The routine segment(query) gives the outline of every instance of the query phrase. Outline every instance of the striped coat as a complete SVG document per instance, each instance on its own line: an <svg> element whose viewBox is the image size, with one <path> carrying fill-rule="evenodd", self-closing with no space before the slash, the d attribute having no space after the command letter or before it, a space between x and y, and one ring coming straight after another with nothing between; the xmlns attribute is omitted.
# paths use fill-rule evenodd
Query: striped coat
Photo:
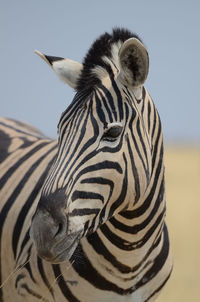
<svg viewBox="0 0 200 302"><path fill-rule="evenodd" d="M166 207L165 196L162 130L159 116L152 100L143 85L148 73L148 54L140 39L127 30L115 29L112 34L104 34L93 44L82 64L67 59L46 56L37 52L53 69L59 77L77 90L74 100L62 115L58 127L59 138L58 143L47 138L31 126L8 119L0 119L1 152L0 157L0 205L1 265L0 276L1 280L0 301L8 302L27 301L68 301L72 302L113 301L154 301L170 275L172 267L170 248L165 218Z"/></svg>

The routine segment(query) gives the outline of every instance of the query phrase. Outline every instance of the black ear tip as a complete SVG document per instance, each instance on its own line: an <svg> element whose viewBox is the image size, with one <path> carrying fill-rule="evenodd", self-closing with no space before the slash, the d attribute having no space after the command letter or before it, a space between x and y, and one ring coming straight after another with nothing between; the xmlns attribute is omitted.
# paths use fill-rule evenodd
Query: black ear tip
<svg viewBox="0 0 200 302"><path fill-rule="evenodd" d="M61 57L49 56L45 55L46 58L48 62L49 62L52 66L54 62L59 61L65 59Z"/></svg>

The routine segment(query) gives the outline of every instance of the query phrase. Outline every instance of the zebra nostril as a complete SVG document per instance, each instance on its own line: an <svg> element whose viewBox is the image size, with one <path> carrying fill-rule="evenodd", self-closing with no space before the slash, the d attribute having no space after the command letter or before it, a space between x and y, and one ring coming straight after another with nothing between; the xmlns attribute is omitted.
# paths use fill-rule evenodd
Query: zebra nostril
<svg viewBox="0 0 200 302"><path fill-rule="evenodd" d="M58 227L57 231L54 236L54 238L59 236L59 235L64 233L64 223L60 222L58 225Z"/></svg>
<svg viewBox="0 0 200 302"><path fill-rule="evenodd" d="M48 195L42 195L38 204L38 208L36 214L41 219L38 223L39 225L35 228L39 228L44 235L41 235L48 239L51 240L55 239L59 241L62 236L64 236L67 230L67 218L64 212L65 205L66 201L66 198L65 191L60 189L61 190L55 191L55 192ZM33 219L36 220L37 216Z"/></svg>
<svg viewBox="0 0 200 302"><path fill-rule="evenodd" d="M63 239L63 238L67 232L67 219L63 212L59 209L50 212L48 208L48 210L43 207L40 207L37 211L32 221L32 225L31 227L30 234L34 241L36 241L39 246L42 244L45 245L49 242L53 242L54 241L58 242Z"/></svg>

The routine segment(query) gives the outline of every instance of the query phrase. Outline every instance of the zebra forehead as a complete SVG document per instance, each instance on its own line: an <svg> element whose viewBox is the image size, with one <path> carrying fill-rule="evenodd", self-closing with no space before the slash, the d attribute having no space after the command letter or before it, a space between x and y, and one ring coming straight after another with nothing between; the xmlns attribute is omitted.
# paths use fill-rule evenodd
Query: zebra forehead
<svg viewBox="0 0 200 302"><path fill-rule="evenodd" d="M121 46L126 40L133 37L141 40L137 35L126 29L122 28L114 28L111 34L107 33L107 32L102 35L93 43L85 57L83 64L83 69L79 78L77 86L77 90L80 91L86 90L90 92L96 86L101 82L102 78L108 75L112 75L113 71L112 69L113 65L118 69L118 53Z"/></svg>

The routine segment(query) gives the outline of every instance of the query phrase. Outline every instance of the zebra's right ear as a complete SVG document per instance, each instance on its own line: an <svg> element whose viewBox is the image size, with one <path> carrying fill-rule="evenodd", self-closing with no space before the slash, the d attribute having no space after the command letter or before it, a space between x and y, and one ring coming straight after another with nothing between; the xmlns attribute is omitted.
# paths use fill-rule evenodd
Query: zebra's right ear
<svg viewBox="0 0 200 302"><path fill-rule="evenodd" d="M83 67L84 66L80 63L72 60L59 57L49 56L45 55L37 50L35 50L35 53L41 57L56 73L61 80L65 82L70 86L75 89L76 89L77 85L77 82Z"/></svg>

